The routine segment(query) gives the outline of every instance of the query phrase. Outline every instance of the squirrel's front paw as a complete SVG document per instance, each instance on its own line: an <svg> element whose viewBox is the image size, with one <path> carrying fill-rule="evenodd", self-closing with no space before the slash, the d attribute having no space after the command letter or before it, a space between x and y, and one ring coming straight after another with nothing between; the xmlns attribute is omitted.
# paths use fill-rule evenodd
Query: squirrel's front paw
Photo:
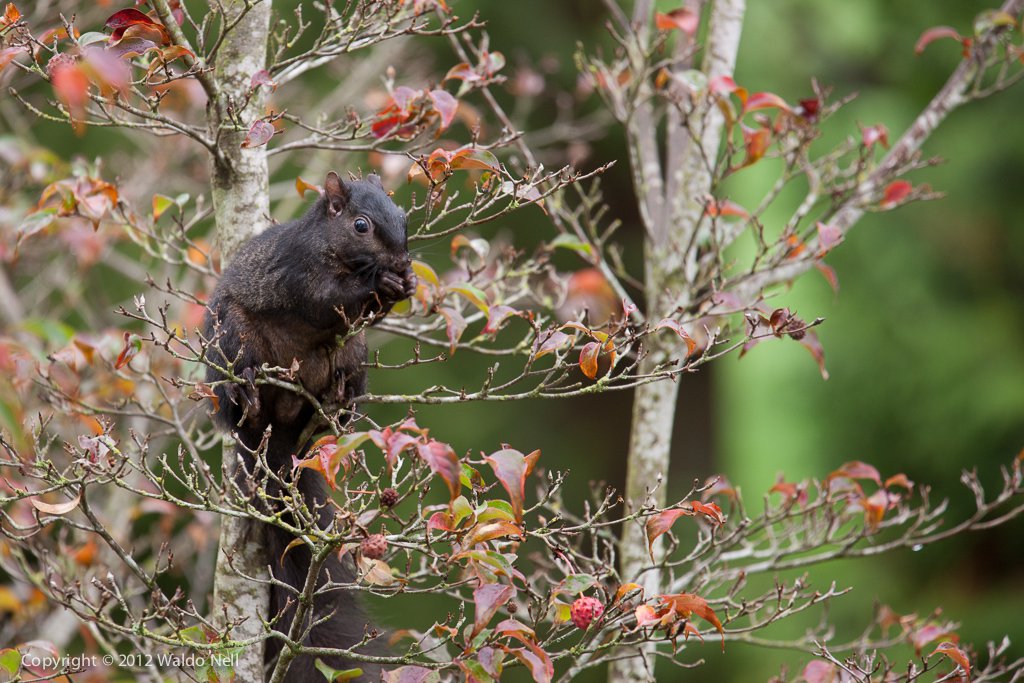
<svg viewBox="0 0 1024 683"><path fill-rule="evenodd" d="M381 273L380 280L377 286L377 291L384 303L393 303L407 299L416 293L416 277L411 267L405 272L400 274L391 270L386 270Z"/></svg>
<svg viewBox="0 0 1024 683"><path fill-rule="evenodd" d="M416 292L418 282L417 278L410 264L406 269L402 277L403 279L403 298L410 298L414 296Z"/></svg>
<svg viewBox="0 0 1024 683"><path fill-rule="evenodd" d="M402 275L389 270L386 270L380 274L377 286L377 292L383 303L393 303L404 299L408 296L405 293L405 280Z"/></svg>

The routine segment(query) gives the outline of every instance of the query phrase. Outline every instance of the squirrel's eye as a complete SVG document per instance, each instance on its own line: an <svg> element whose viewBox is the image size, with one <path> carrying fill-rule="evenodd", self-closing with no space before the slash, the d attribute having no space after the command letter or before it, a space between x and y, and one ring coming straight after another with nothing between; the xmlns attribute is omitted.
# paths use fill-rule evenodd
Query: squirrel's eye
<svg viewBox="0 0 1024 683"><path fill-rule="evenodd" d="M353 225L356 231L360 233L365 233L369 230L370 226L369 222L366 218L362 217L357 217L354 222Z"/></svg>

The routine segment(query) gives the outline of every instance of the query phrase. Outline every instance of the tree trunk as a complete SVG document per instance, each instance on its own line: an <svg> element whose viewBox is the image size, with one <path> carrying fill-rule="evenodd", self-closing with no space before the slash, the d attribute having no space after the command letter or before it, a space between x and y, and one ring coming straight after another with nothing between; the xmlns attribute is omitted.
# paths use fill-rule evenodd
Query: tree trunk
<svg viewBox="0 0 1024 683"><path fill-rule="evenodd" d="M705 198L711 190L711 173L719 151L723 120L717 109L711 109L705 117L699 102L692 117L685 123L669 115L664 169L658 161L656 127L647 104L639 106L633 120L641 125L630 125L627 131L634 154L636 190L647 235L645 243L645 293L647 319L652 323L689 307L696 270L695 254L687 251L703 215ZM653 382L636 387L627 466L626 500L635 510L645 505L666 506L672 435L679 389L675 382ZM702 71L710 78L733 74L745 9L745 0L711 0ZM622 580L640 583L648 599L662 593L662 575L656 565L660 558L660 542L654 545L655 567L651 563L642 520L625 526L620 545L620 573ZM653 644L641 647L641 656L613 661L609 671L609 681L654 681ZM653 335L648 338L647 356L641 361L640 373L649 373L670 359L683 359L685 352L674 335ZM640 44L646 43L653 6L648 2L638 2L633 17Z"/></svg>
<svg viewBox="0 0 1024 683"><path fill-rule="evenodd" d="M271 3L267 0L247 8L243 1L225 2L226 25L243 15L225 38L215 58L215 78L219 91L208 105L210 135L217 143L219 155L212 163L212 193L222 270L240 245L269 226L269 174L264 146L245 148L241 146L251 123L264 114L265 98L261 88L248 100L252 75L265 67ZM246 619L231 634L236 641L259 638L263 633L262 621L269 613L269 589L267 584L253 581L249 577L269 578L262 525L250 524L247 519L224 516L222 520L214 586L213 618ZM243 648L235 670L237 681L263 681L263 644L260 640L255 646ZM225 439L223 454L226 473L234 471L237 466L233 440Z"/></svg>

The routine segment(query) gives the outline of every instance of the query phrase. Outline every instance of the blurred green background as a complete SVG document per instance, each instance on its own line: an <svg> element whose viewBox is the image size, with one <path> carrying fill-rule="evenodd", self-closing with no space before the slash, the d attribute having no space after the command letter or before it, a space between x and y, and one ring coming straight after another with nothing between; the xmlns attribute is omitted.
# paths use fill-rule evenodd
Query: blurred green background
<svg viewBox="0 0 1024 683"><path fill-rule="evenodd" d="M974 506L958 480L961 470L977 467L983 481L996 487L999 469L1024 446L1024 241L1018 216L1024 204L1024 129L1019 125L1024 86L955 112L924 150L949 162L911 175L913 184L928 183L946 198L864 218L849 239L828 257L842 284L837 296L818 274L809 274L778 299L806 319L827 318L819 329L832 379L823 382L805 349L784 341L762 344L741 360L731 356L681 380L669 498L683 496L695 479L722 472L743 490L752 509L782 471L789 481L821 476L855 458L877 464L884 477L899 472L932 485L935 497L951 497L950 519L968 515ZM977 0L857 0L777 0L750 3L735 80L753 90L773 91L791 102L811 96L811 78L834 88L834 97L862 93L827 128L826 141L858 134L857 124L885 123L894 139L936 91L960 58L954 42L940 40L917 58L912 47L923 29L946 23L968 33L974 15L992 5ZM925 614L942 605L945 617L963 622L962 638L980 644L1007 634L1024 644L1024 520L996 530L874 560L838 563L812 571L811 580L822 589L833 579L856 590L835 602L829 616L843 634L854 634L870 620L875 599L900 612ZM541 447L543 466L572 471L566 499L580 499L595 479L622 488L631 403L628 392L572 400L474 404L418 409L419 421L460 451L493 451L504 441L525 452ZM492 47L506 54L510 78L523 66L543 73L549 92L573 90L577 79L572 57L578 40L589 50L610 47L600 0L520 0L514 3L466 0L452 4L465 17L476 7L487 22ZM788 652L731 645L724 654L711 642L686 651L686 660L707 659L707 666L692 677L735 681L766 680L787 662L794 676L808 657ZM153 154L162 143L95 129L79 140L66 127L44 124L24 134L63 154L105 155L111 174L125 175L135 153ZM630 263L637 265L640 235L620 131L612 127L609 134L591 142L586 165L621 160L605 177L605 192L614 213L626 222L620 233ZM482 379L486 360L460 353L449 363L406 372L378 372L370 381L378 392L402 391L434 381L470 386ZM479 232L525 246L551 234L548 223L530 208ZM307 155L297 154L274 172L286 198L275 210L275 219L285 221L300 210L289 186L306 167ZM119 278L90 293L90 299L107 309L130 300L137 288ZM745 204L770 180L771 168L755 168L730 187L734 199ZM423 612L412 625L398 600L380 607L384 619L403 626L428 627L435 615ZM443 41L425 41L420 50L433 50L432 73L441 74L455 61ZM556 116L550 102L525 117L525 127L544 126ZM443 267L448 245L426 246L422 257ZM404 408L374 409L378 422L401 417ZM765 635L773 637L802 632L795 622ZM593 97L574 106L579 114L599 108ZM164 193L204 191L199 185L158 189ZM405 352L397 341L384 350L388 356ZM401 75L424 64L395 64ZM204 168L198 163L190 173L201 180ZM516 111L514 95L504 93L510 110ZM675 9L679 2L658 2L662 9ZM766 218L784 218L786 206Z"/></svg>

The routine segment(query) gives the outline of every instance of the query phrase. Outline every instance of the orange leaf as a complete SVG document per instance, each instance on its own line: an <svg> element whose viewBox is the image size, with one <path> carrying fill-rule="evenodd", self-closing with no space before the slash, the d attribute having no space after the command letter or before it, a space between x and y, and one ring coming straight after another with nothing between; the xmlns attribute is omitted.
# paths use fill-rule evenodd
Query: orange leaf
<svg viewBox="0 0 1024 683"><path fill-rule="evenodd" d="M970 661L964 651L959 648L952 642L947 641L939 644L930 655L940 654L950 659L962 668L966 675L968 683L970 683L971 669Z"/></svg>
<svg viewBox="0 0 1024 683"><path fill-rule="evenodd" d="M667 13L658 12L655 16L655 25L658 30L666 31L671 30L679 30L691 37L695 35L699 26L700 19L699 15L687 8L683 7Z"/></svg>
<svg viewBox="0 0 1024 683"><path fill-rule="evenodd" d="M318 194L322 194L323 191L321 187L315 184L309 183L300 177L297 177L295 182L296 190L301 198L308 191L312 191Z"/></svg>
<svg viewBox="0 0 1024 683"><path fill-rule="evenodd" d="M8 3L6 6L3 18L3 22L6 24L13 24L21 18L21 14L14 3Z"/></svg>
<svg viewBox="0 0 1024 683"><path fill-rule="evenodd" d="M788 112L792 111L790 105L778 95L768 92L759 92L750 95L744 104L744 113L762 109L775 108Z"/></svg>
<svg viewBox="0 0 1024 683"><path fill-rule="evenodd" d="M601 350L601 345L597 342L588 342L581 350L579 360L579 365L584 375L593 380L597 378L598 370L598 360Z"/></svg>
<svg viewBox="0 0 1024 683"><path fill-rule="evenodd" d="M648 540L649 551L653 563L654 560L653 549L653 545L656 539L669 531L677 519L682 516L693 516L697 513L690 509L678 508L663 511L649 518L646 523L645 527Z"/></svg>
<svg viewBox="0 0 1024 683"><path fill-rule="evenodd" d="M697 615L714 626L722 637L722 648L724 652L724 628L715 613L704 598L693 594L681 593L680 594L664 595L660 596L663 601L682 617L689 618L692 613Z"/></svg>

